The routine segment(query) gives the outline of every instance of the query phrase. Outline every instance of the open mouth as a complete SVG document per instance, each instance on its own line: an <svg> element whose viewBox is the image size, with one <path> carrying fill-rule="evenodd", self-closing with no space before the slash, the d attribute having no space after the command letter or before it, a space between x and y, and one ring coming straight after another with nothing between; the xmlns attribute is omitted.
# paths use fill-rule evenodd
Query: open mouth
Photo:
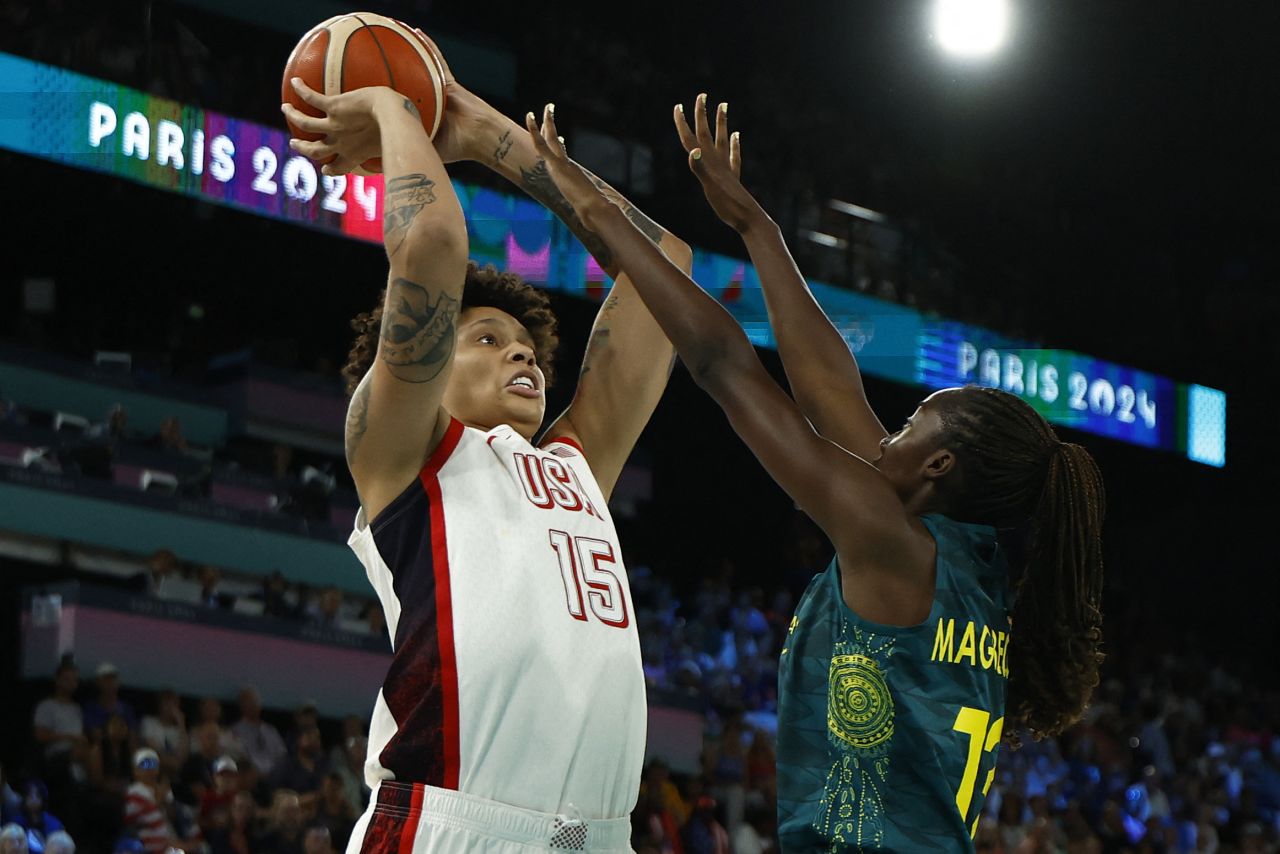
<svg viewBox="0 0 1280 854"><path fill-rule="evenodd" d="M511 378L506 386L506 390L522 397L533 399L540 397L541 393L534 376L528 372L520 372Z"/></svg>

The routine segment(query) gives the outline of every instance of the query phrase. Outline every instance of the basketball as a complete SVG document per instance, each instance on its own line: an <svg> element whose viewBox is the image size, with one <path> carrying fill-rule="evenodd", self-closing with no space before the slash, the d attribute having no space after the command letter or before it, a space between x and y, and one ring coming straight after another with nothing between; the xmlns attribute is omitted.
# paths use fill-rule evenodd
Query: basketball
<svg viewBox="0 0 1280 854"><path fill-rule="evenodd" d="M445 103L443 63L432 44L411 27L395 19L372 13L361 12L339 15L322 22L304 35L292 51L285 66L281 89L282 100L308 115L321 116L321 112L306 103L297 95L289 81L296 76L317 92L333 95L364 87L388 86L412 101L418 110L427 134L434 138L443 116ZM381 158L371 158L355 171L381 173ZM303 131L289 123L290 134L297 138L312 141L320 139L320 135Z"/></svg>

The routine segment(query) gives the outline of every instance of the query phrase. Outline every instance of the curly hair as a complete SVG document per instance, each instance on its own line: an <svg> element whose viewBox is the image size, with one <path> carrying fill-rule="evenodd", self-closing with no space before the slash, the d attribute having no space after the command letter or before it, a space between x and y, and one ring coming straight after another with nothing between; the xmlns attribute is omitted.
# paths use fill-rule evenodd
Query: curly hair
<svg viewBox="0 0 1280 854"><path fill-rule="evenodd" d="M1026 533L1026 561L1014 583L1015 599L1009 648L1009 685L1005 731L1016 746L1018 730L1028 731L1037 740L1058 734L1078 720L1087 707L1103 659L1101 597L1103 573L1101 530L1106 509L1102 475L1091 455L1080 445L1061 442L1049 424L1021 397L996 389L972 386L938 399L944 434L941 444L956 454L958 477L946 498L966 519Z"/></svg>
<svg viewBox="0 0 1280 854"><path fill-rule="evenodd" d="M544 373L547 388L554 382L554 354L558 345L557 320L549 305L548 297L516 275L499 271L491 265L481 267L471 260L467 268L460 310L476 307L493 307L510 314L525 327L533 338L536 362ZM346 393L350 397L373 364L377 352L386 293L384 288L373 310L355 316L350 325L357 334L348 354L348 361L342 370Z"/></svg>

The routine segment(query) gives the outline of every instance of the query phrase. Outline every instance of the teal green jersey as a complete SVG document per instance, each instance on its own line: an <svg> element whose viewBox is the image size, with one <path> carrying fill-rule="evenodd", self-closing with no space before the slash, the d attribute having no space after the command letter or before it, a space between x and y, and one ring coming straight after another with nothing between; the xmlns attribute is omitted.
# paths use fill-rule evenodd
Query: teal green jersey
<svg viewBox="0 0 1280 854"><path fill-rule="evenodd" d="M992 781L1003 725L1008 673L1009 612L1008 571L992 527L959 523L937 514L922 518L937 543L936 592L928 620L915 627L894 627L872 623L857 616L844 601L837 561L810 583L798 606L781 656L779 676L778 771L779 834L784 852L970 852L983 802Z"/></svg>

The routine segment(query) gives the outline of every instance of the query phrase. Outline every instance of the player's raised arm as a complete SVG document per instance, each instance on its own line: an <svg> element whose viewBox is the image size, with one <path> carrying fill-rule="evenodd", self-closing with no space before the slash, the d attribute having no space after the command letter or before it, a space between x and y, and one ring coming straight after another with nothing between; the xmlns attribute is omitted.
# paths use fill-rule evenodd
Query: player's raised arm
<svg viewBox="0 0 1280 854"><path fill-rule="evenodd" d="M411 101L386 87L372 87L332 96L319 95L297 79L293 84L303 100L326 114L314 119L287 105L282 108L296 128L326 135L323 142L290 141L292 148L318 161L337 155L323 170L328 174L344 173L370 158L381 155L385 180L383 237L390 265L380 341L374 364L352 397L346 427L347 459L368 517L372 518L411 481L442 436L448 421L441 404L455 345L455 331L467 261L467 238L462 211L441 161Z"/></svg>
<svg viewBox="0 0 1280 854"><path fill-rule="evenodd" d="M673 111L676 128L686 153L701 150L700 168L694 169L709 203L721 219L741 235L760 278L783 366L798 404L820 434L865 459L875 459L880 441L888 434L867 401L859 367L845 340L830 322L810 292L785 243L779 228L740 182L741 154L739 133L728 133L727 104L718 105L714 137L706 113L705 93L694 102L695 130L689 127L681 104Z"/></svg>
<svg viewBox="0 0 1280 854"><path fill-rule="evenodd" d="M567 435L580 442L603 493L609 497L626 461L664 391L674 362L674 348L606 244L587 228L552 180L527 130L503 116L498 137L511 143L495 168L556 214L578 237L615 282L595 320L587 344L575 394L570 406L545 432L548 439ZM598 189L674 264L687 273L691 270L692 249L658 225L604 181L587 173Z"/></svg>
<svg viewBox="0 0 1280 854"><path fill-rule="evenodd" d="M586 349L575 395L569 407L546 431L546 438L570 437L581 444L602 492L608 497L626 461L664 391L673 362L674 349L625 274L621 272L608 245L587 228L556 185L526 129L499 112L455 80L446 65L447 103L443 132L448 155L475 160L502 175L558 216L616 282L597 315ZM647 217L627 199L596 176L590 176L597 186L668 258L687 273L691 268L692 248Z"/></svg>
<svg viewBox="0 0 1280 854"><path fill-rule="evenodd" d="M817 435L791 399L771 380L737 321L658 251L613 204L609 203L580 168L566 157L548 108L540 133L531 113L526 121L550 172L585 224L608 245L697 381L725 411L733 427L773 477L825 530L845 560L883 565L918 547L920 539L912 530L912 522L889 481L870 464ZM690 154L695 166L701 152Z"/></svg>

